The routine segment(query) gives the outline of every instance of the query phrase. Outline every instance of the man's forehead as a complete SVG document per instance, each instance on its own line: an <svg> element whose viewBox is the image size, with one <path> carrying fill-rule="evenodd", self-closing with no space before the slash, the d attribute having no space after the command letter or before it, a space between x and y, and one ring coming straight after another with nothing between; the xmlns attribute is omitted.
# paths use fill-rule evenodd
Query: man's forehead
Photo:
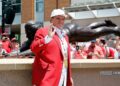
<svg viewBox="0 0 120 86"><path fill-rule="evenodd" d="M54 18L66 18L64 16L58 15L59 16L54 16Z"/></svg>

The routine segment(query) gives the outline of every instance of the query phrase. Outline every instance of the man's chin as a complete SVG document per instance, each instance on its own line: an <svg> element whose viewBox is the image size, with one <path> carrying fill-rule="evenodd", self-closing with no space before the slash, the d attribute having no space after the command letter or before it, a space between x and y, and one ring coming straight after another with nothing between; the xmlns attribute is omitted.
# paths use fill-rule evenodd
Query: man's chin
<svg viewBox="0 0 120 86"><path fill-rule="evenodd" d="M59 25L56 27L61 28L63 27L63 25Z"/></svg>

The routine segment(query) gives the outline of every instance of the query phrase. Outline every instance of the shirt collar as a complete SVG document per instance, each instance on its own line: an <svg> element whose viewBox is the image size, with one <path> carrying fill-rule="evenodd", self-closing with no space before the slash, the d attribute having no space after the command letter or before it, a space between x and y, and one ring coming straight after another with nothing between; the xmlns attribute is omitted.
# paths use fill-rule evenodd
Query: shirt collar
<svg viewBox="0 0 120 86"><path fill-rule="evenodd" d="M66 35L65 34L63 30L58 28L54 26L53 29L54 27L55 31L60 38L62 38Z"/></svg>

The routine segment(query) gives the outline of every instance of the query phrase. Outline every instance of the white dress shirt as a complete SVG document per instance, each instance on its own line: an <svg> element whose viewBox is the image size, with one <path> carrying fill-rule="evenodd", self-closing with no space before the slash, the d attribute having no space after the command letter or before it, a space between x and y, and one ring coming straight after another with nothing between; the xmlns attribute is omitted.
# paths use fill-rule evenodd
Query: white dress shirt
<svg viewBox="0 0 120 86"><path fill-rule="evenodd" d="M62 52L64 59L63 63L63 67L61 75L60 81L58 86L66 86L67 78L67 69L66 64L68 63L64 64L65 59L67 61L68 54L67 56L68 53L67 52L67 47L68 49L67 43L64 37L64 34L62 34L60 29L56 29L56 33L57 33L60 39L61 47Z"/></svg>

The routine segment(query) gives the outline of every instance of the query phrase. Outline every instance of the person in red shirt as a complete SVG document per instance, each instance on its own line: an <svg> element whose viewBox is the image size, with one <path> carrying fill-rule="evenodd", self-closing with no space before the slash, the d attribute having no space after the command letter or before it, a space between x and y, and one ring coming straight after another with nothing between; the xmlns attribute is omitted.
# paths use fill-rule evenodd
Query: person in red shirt
<svg viewBox="0 0 120 86"><path fill-rule="evenodd" d="M106 59L111 59L118 58L118 54L117 56L118 53L116 49L111 47L107 46L106 40L103 38L101 39L100 40L100 47L101 47L103 52Z"/></svg>
<svg viewBox="0 0 120 86"><path fill-rule="evenodd" d="M3 46L3 47L7 52L8 53L12 52L11 51L11 43L9 38L9 34L5 33L3 33L1 39Z"/></svg>
<svg viewBox="0 0 120 86"><path fill-rule="evenodd" d="M0 42L0 59L2 56L3 58L6 53L7 53L5 49L3 49L3 45L1 41Z"/></svg>
<svg viewBox="0 0 120 86"><path fill-rule="evenodd" d="M77 59L86 59L87 55L87 54L84 49L85 47L86 46L81 46L77 45L76 47L76 51L74 53L74 58Z"/></svg>
<svg viewBox="0 0 120 86"><path fill-rule="evenodd" d="M16 38L15 37L11 39L11 52L18 51L19 51L19 49L20 47L18 42Z"/></svg>
<svg viewBox="0 0 120 86"><path fill-rule="evenodd" d="M102 48L97 45L96 44L96 40L92 40L90 45L88 47L86 51L87 55L87 59L103 59L104 58L104 54L103 53Z"/></svg>

